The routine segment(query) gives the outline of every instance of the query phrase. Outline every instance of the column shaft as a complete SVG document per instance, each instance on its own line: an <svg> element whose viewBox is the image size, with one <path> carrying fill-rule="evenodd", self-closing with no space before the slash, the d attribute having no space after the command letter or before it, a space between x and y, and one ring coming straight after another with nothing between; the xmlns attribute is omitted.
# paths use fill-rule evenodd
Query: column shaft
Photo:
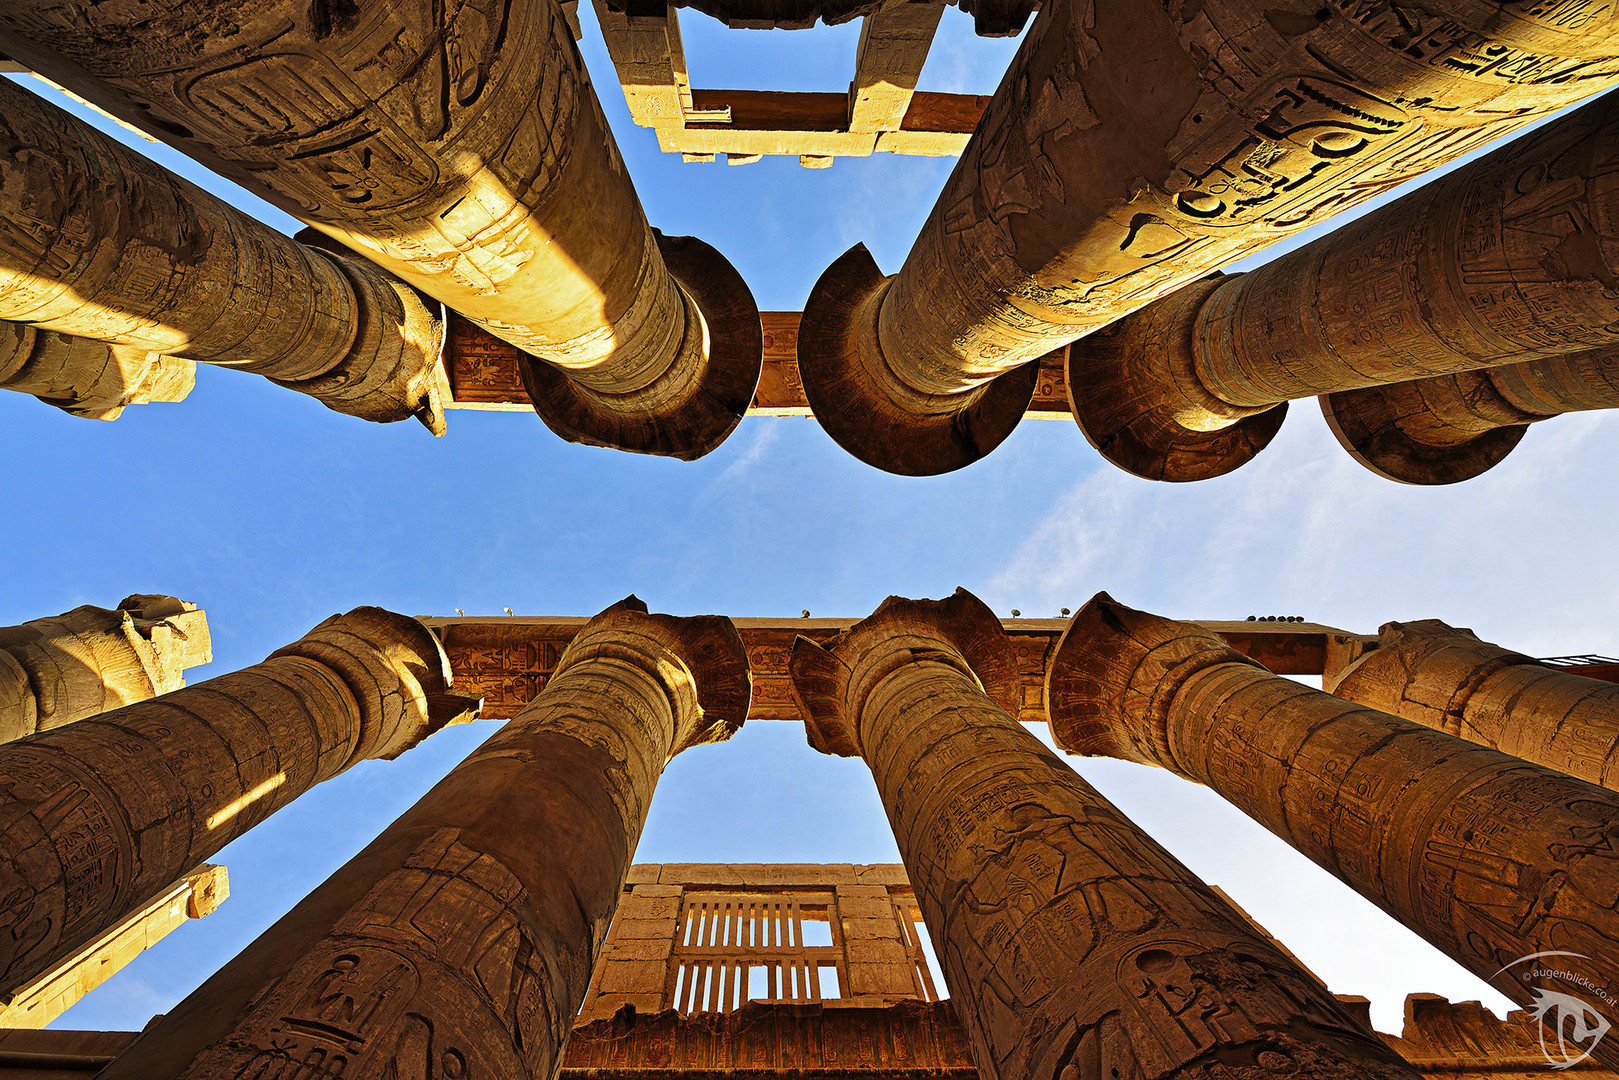
<svg viewBox="0 0 1619 1080"><path fill-rule="evenodd" d="M1380 644L1337 675L1332 694L1610 789L1619 789L1619 686L1542 665L1530 658L1479 640L1471 631L1453 628L1434 619L1418 622L1385 624L1380 630Z"/></svg>
<svg viewBox="0 0 1619 1080"><path fill-rule="evenodd" d="M1208 786L1470 970L1527 1007L1540 1001L1535 985L1503 970L1536 952L1564 949L1569 967L1601 987L1614 977L1606 967L1619 952L1619 863L1612 837L1619 801L1613 793L1548 769L1272 675L1201 628L1130 610L1100 593L1072 621L1047 672L1053 735L1065 750L1160 765ZM1598 1047L1598 1056L1612 1062L1613 1048Z"/></svg>
<svg viewBox="0 0 1619 1080"><path fill-rule="evenodd" d="M184 400L194 385L194 362L189 359L42 330L20 323L0 321L0 387L33 395L74 415L103 420L115 420L126 405Z"/></svg>
<svg viewBox="0 0 1619 1080"><path fill-rule="evenodd" d="M762 333L748 288L722 256L697 240L665 241L650 230L557 0L499 0L406 11L392 2L337 8L293 0L250 0L232 5L229 21L194 3L166 2L132 13L78 0L19 0L0 13L0 45L7 53L238 182L545 362L525 365L525 381L541 417L565 438L692 458L718 445L746 411L762 362Z"/></svg>
<svg viewBox="0 0 1619 1080"><path fill-rule="evenodd" d="M190 603L166 596L138 595L125 598L113 611L86 605L56 616L32 620L19 626L0 628L0 743L47 730L181 688L184 669L212 661L206 614Z"/></svg>
<svg viewBox="0 0 1619 1080"><path fill-rule="evenodd" d="M552 1080L624 882L653 790L667 760L690 744L730 736L746 715L750 696L746 654L729 619L650 617L634 598L587 623L570 645L539 696L348 864L145 1034L103 1074L107 1078L341 1076L348 1080L414 1077Z"/></svg>
<svg viewBox="0 0 1619 1080"><path fill-rule="evenodd" d="M1202 1077L1219 1068L1264 1069L1267 1075L1309 1077L1407 1077L1412 1072L1277 948L1009 716L1004 705L1015 696L1011 649L993 612L960 590L950 601L890 600L826 650L801 637L794 646L791 677L815 747L825 752L864 757L873 774L981 1075L992 1080L1109 1080L1120 1077Z"/></svg>
<svg viewBox="0 0 1619 1080"><path fill-rule="evenodd" d="M800 330L800 365L813 411L845 449L880 467L917 464L868 427L871 415L914 414L915 439L932 432L937 472L961 466L987 450L980 427L952 455L941 413L987 422L980 387L1192 280L1613 83L1619 59L1603 19L1535 5L1450 3L1413 21L1406 9L1344 0L1263 5L1246 0L1214 0L1190 8L1064 0L1042 8L898 275L885 280L862 250L843 257L819 281ZM849 385L865 388L859 400L847 402Z"/></svg>
<svg viewBox="0 0 1619 1080"><path fill-rule="evenodd" d="M79 948L171 882L313 785L367 757L394 757L446 723L468 718L466 700L448 696L449 666L432 634L417 621L372 607L333 618L257 665L0 747L0 929L0 994L10 993Z"/></svg>

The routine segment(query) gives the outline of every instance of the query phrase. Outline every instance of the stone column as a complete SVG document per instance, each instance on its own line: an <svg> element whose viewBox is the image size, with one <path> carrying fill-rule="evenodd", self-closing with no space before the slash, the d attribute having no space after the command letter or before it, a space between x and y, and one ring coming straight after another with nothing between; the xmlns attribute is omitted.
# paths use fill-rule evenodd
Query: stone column
<svg viewBox="0 0 1619 1080"><path fill-rule="evenodd" d="M594 618L574 638L538 697L343 868L139 1039L101 1078L342 1077L347 1080L553 1079L619 897L656 782L669 758L691 744L727 738L746 717L751 692L746 653L728 618L651 616L634 597Z"/></svg>
<svg viewBox="0 0 1619 1080"><path fill-rule="evenodd" d="M1514 449L1530 424L1568 412L1619 408L1619 344L1604 348L1472 372L1327 394L1321 398L1321 407L1338 441L1359 462L1386 478L1414 484L1456 483L1484 473Z"/></svg>
<svg viewBox="0 0 1619 1080"><path fill-rule="evenodd" d="M1379 644L1341 671L1326 675L1327 688L1337 696L1612 790L1619 790L1619 686L1543 665L1531 658L1479 640L1470 630L1453 628L1435 619L1408 623L1392 622L1380 627Z"/></svg>
<svg viewBox="0 0 1619 1080"><path fill-rule="evenodd" d="M1410 1077L1413 1073L1268 940L1010 717L1017 698L1014 656L999 621L978 599L960 590L944 602L890 599L826 649L801 636L794 647L790 673L812 746L825 753L863 757L871 768L981 1076L989 1080L1109 1080L1116 1077L1202 1078L1218 1071L1301 1077Z"/></svg>
<svg viewBox="0 0 1619 1080"><path fill-rule="evenodd" d="M231 4L229 16L185 0L161 0L134 10L77 0L12 0L0 14L0 50L237 181L539 359L523 364L527 389L545 423L570 440L688 458L707 453L734 429L750 400L762 363L762 333L751 292L723 256L696 239L659 237L651 231L603 116L558 0L470 0L429 7L252 0Z"/></svg>
<svg viewBox="0 0 1619 1080"><path fill-rule="evenodd" d="M1560 773L1275 676L1200 627L1128 609L1102 593L1077 613L1058 646L1047 674L1047 699L1054 739L1068 752L1154 764L1208 786L1471 971L1526 1007L1538 1003L1534 987L1508 966L1543 950L1564 950L1558 965L1601 986L1612 983L1611 961L1619 952L1619 851L1613 839L1619 800L1613 793ZM1612 1065L1617 1048L1602 1046L1597 1054Z"/></svg>
<svg viewBox="0 0 1619 1080"><path fill-rule="evenodd" d="M417 620L364 606L328 620L263 663L0 747L0 996L25 985L311 786L367 758L393 758L445 724L470 719L478 702L449 695L449 665L434 636Z"/></svg>
<svg viewBox="0 0 1619 1080"><path fill-rule="evenodd" d="M447 382L439 357L442 327L411 290L360 260L340 258L300 245L6 80L0 84L0 131L11 147L0 159L0 318L146 352L156 352L253 372L315 397L334 410L371 420L392 421L414 416L441 435ZM106 362L90 350L64 379L87 379Z"/></svg>
<svg viewBox="0 0 1619 1080"><path fill-rule="evenodd" d="M58 727L183 687L185 669L212 661L207 615L195 605L169 596L136 595L125 598L113 611L88 605L12 627L0 628L0 743Z"/></svg>
<svg viewBox="0 0 1619 1080"><path fill-rule="evenodd" d="M74 415L110 421L117 418L125 405L184 400L194 385L194 362L189 359L42 330L20 323L0 321L0 387L31 394Z"/></svg>
<svg viewBox="0 0 1619 1080"><path fill-rule="evenodd" d="M1421 9L1342 0L1276 3L1235 0L1176 5L1057 0L1038 15L899 274L886 279L859 246L831 265L807 301L799 341L800 368L813 412L841 446L867 462L898 473L938 473L968 464L1005 438L1031 396L1035 359L1243 256L1609 85L1619 76L1619 51L1603 15L1517 0L1479 5L1461 0Z"/></svg>
<svg viewBox="0 0 1619 1080"><path fill-rule="evenodd" d="M1619 243L1606 223L1619 212L1619 102L1608 96L1253 272L1197 283L1072 346L1067 363L1073 411L1088 439L1116 464L1147 478L1193 481L1232 470L1250 458L1282 421L1278 406L1287 400L1527 361L1553 362L1571 353L1619 346L1619 302L1611 286L1619 272Z"/></svg>

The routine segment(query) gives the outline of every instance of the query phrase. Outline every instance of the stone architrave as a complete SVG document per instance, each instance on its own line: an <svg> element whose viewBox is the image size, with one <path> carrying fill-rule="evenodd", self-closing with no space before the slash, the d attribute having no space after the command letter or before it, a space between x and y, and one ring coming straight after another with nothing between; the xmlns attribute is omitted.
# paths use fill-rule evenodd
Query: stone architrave
<svg viewBox="0 0 1619 1080"><path fill-rule="evenodd" d="M1619 102L1609 95L1343 228L1245 274L1207 280L1158 301L1069 348L1068 381L1073 412L1089 440L1117 465L1147 478L1195 481L1243 465L1269 438L1254 438L1256 427L1273 432L1288 400L1530 361L1551 362L1586 350L1619 348L1619 240L1609 222L1619 216Z"/></svg>
<svg viewBox="0 0 1619 1080"><path fill-rule="evenodd" d="M0 159L0 319L148 352L162 353L260 374L349 415L385 422L415 417L442 435L448 383L440 357L443 327L412 291L362 260L337 257L297 243L6 80L0 83L0 133L11 147ZM83 349L76 366L55 376L71 385L95 379L107 361L103 354Z"/></svg>
<svg viewBox="0 0 1619 1080"><path fill-rule="evenodd" d="M328 620L260 664L0 747L0 995L9 994L71 955L185 873L312 786L364 759L395 757L444 725L471 719L478 702L450 695L450 669L436 638L418 621L370 606Z"/></svg>
<svg viewBox="0 0 1619 1080"><path fill-rule="evenodd" d="M1206 785L1461 964L1525 1007L1543 1004L1530 967L1512 966L1533 954L1559 949L1558 966L1597 987L1612 984L1612 959L1619 955L1619 851L1614 841L1619 795L1546 768L1276 676L1199 627L1128 609L1102 592L1075 615L1048 670L1047 699L1054 739L1067 752L1154 764ZM1602 1045L1595 1055L1612 1066L1619 1047Z"/></svg>
<svg viewBox="0 0 1619 1080"><path fill-rule="evenodd" d="M184 687L183 670L212 660L207 615L195 605L169 596L135 595L123 599L114 611L88 605L0 630L0 743L78 721Z"/></svg>
<svg viewBox="0 0 1619 1080"><path fill-rule="evenodd" d="M728 618L651 616L633 596L587 623L538 697L337 873L141 1037L103 1076L103 1080L294 1076L359 1080L553 1079L620 895L657 780L668 760L689 745L728 738L744 721L751 689L745 650Z"/></svg>
<svg viewBox="0 0 1619 1080"><path fill-rule="evenodd" d="M126 405L182 401L194 386L194 362L189 359L47 331L20 323L0 321L0 388L31 394L73 415L110 421L117 418Z"/></svg>
<svg viewBox="0 0 1619 1080"><path fill-rule="evenodd" d="M1058 0L1042 8L898 275L885 278L862 246L849 251L824 273L806 304L799 342L800 369L814 414L837 442L863 461L897 473L936 473L962 467L994 448L1014 426L1033 393L1033 360L1243 256L1616 82L1619 51L1605 12L1525 0L1399 5L1351 0L1216 0L1188 5Z"/></svg>
<svg viewBox="0 0 1619 1080"><path fill-rule="evenodd" d="M229 177L538 358L523 364L525 385L539 415L558 435L576 441L692 459L713 449L733 430L750 403L762 362L762 332L751 292L723 255L695 238L664 238L650 230L558 0L457 0L427 8L389 0L361 5L291 0L242 0L226 10L185 0L158 0L133 9L77 0L10 0L0 12L0 50Z"/></svg>
<svg viewBox="0 0 1619 1080"><path fill-rule="evenodd" d="M1324 678L1325 687L1336 696L1502 752L1611 790L1619 790L1619 685L1574 674L1478 639L1470 630L1454 628L1436 619L1413 622L1390 622L1380 628L1379 645L1343 669Z"/></svg>
<svg viewBox="0 0 1619 1080"><path fill-rule="evenodd" d="M1415 1074L1282 952L1010 717L1015 702L1015 658L998 620L978 599L961 590L944 602L890 599L828 648L799 637L791 672L812 745L824 753L863 757L872 771L981 1076L989 1080L1110 1080L1114 1077L1200 1078L1226 1067L1281 1077L1407 1077Z"/></svg>

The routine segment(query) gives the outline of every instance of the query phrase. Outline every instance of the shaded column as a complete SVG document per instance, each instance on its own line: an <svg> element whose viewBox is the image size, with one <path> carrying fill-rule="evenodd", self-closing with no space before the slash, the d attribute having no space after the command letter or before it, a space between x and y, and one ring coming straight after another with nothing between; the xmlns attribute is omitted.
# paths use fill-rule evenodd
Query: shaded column
<svg viewBox="0 0 1619 1080"><path fill-rule="evenodd" d="M110 421L117 418L125 405L182 401L194 386L194 362L189 359L37 329L26 324L0 321L0 387L33 395L74 415Z"/></svg>
<svg viewBox="0 0 1619 1080"><path fill-rule="evenodd" d="M591 620L570 644L537 698L315 892L143 1035L102 1078L314 1077L552 1080L589 982L594 961L615 910L655 785L667 760L691 744L728 738L746 718L751 689L745 650L728 618L652 616L633 597Z"/></svg>
<svg viewBox="0 0 1619 1080"><path fill-rule="evenodd" d="M440 362L441 326L411 290L360 260L341 258L300 245L8 81L0 84L0 131L10 148L0 159L0 318L46 330L253 372L316 398L337 411L385 423L414 415L440 435L448 381ZM85 349L77 367L57 378L88 379L105 358Z"/></svg>
<svg viewBox="0 0 1619 1080"><path fill-rule="evenodd" d="M1032 361L1201 276L1615 82L1619 62L1605 15L1529 3L1446 3L1440 11L1338 0L1270 4L1217 0L1190 6L1061 1L1042 8L898 275L885 279L863 248L852 249L823 274L806 305L798 346L804 386L816 416L840 445L866 462L897 473L935 473L961 467L992 449L1012 429L1033 391Z"/></svg>
<svg viewBox="0 0 1619 1080"><path fill-rule="evenodd" d="M169 596L135 595L123 599L114 611L86 605L61 614L0 629L0 743L47 730L176 690L184 685L183 670L212 661L211 642L205 613L195 605Z"/></svg>
<svg viewBox="0 0 1619 1080"><path fill-rule="evenodd" d="M1328 689L1337 696L1511 755L1609 789L1619 789L1619 686L1540 664L1537 660L1479 640L1470 630L1453 628L1436 619L1408 623L1392 622L1380 627L1379 645L1339 672L1327 674Z"/></svg>
<svg viewBox="0 0 1619 1080"><path fill-rule="evenodd" d="M1286 400L1534 360L1619 345L1619 240L1610 222L1619 212L1619 100L1610 95L1253 272L1200 283L1161 300L1071 347L1067 361L1073 412L1089 440L1117 465L1150 479L1193 480L1228 472L1245 462L1275 434Z"/></svg>
<svg viewBox="0 0 1619 1080"><path fill-rule="evenodd" d="M1506 970L1518 960L1546 950L1561 950L1557 965L1602 987L1613 977L1607 966L1619 952L1619 851L1613 838L1619 800L1613 793L1548 769L1275 676L1199 627L1128 609L1102 593L1074 616L1048 668L1047 697L1054 739L1069 752L1159 765L1209 787L1511 999L1531 1008L1540 1000L1528 968ZM1602 1046L1596 1055L1611 1064L1618 1048Z"/></svg>
<svg viewBox="0 0 1619 1080"><path fill-rule="evenodd" d="M821 752L864 758L872 772L980 1073L987 1080L1111 1080L1116 1077L1201 1077L1222 1069L1301 1077L1407 1077L1415 1074L1239 915L1007 714L1017 701L1014 654L997 618L976 598L960 589L944 602L891 598L826 649L800 636L794 646L790 672L812 745Z"/></svg>
<svg viewBox="0 0 1619 1080"><path fill-rule="evenodd" d="M420 622L377 608L363 607L328 620L263 663L0 747L0 995L26 984L313 785L364 759L394 757L446 724L469 720L478 702L449 695L449 666L437 641Z"/></svg>
<svg viewBox="0 0 1619 1080"><path fill-rule="evenodd" d="M650 230L557 0L483 0L420 8L388 3L335 5L294 0L250 0L232 5L228 20L205 6L175 1L122 10L76 0L17 0L0 13L0 50L259 194L539 359L524 364L525 384L542 419L561 436L576 441L691 459L717 447L745 413L762 364L762 331L748 286L720 254L694 238L662 238Z"/></svg>

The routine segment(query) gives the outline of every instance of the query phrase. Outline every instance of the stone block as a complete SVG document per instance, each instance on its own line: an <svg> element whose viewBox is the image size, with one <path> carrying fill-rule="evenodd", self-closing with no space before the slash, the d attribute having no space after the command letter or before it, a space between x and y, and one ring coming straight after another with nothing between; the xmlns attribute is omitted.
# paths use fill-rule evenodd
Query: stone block
<svg viewBox="0 0 1619 1080"><path fill-rule="evenodd" d="M605 962L598 985L598 993L603 996L611 994L661 994L666 980L667 966L664 962L609 959Z"/></svg>

